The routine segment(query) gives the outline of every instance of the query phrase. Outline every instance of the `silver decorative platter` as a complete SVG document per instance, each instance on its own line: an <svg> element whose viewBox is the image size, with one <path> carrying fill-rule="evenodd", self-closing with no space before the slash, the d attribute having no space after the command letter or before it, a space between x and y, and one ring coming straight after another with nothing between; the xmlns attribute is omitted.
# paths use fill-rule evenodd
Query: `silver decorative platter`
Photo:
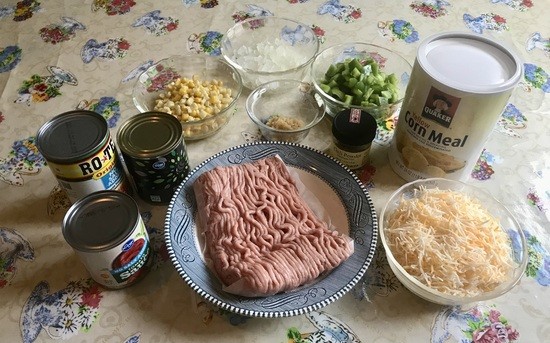
<svg viewBox="0 0 550 343"><path fill-rule="evenodd" d="M171 260L178 272L187 284L204 299L221 308L244 316L269 318L294 316L320 309L340 298L354 287L365 273L371 262L376 248L378 232L376 213L371 199L365 187L352 172L330 156L306 146L280 142L255 142L227 149L209 158L192 170L188 176L176 190L168 207L165 222L165 239ZM328 274L318 278L315 282L292 291L265 297L244 297L224 292L222 283L204 262L201 228L196 226L197 206L192 185L199 175L217 166L235 165L252 162L273 155L279 155L289 167L297 172L302 182L318 199L324 207L327 218L339 231L347 234L354 240L354 252L352 256Z"/></svg>

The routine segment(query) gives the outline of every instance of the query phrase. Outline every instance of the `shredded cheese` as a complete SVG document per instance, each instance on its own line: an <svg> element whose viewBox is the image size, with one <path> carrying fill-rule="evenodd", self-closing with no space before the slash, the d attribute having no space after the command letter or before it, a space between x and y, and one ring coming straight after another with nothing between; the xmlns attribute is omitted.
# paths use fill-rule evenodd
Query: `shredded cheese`
<svg viewBox="0 0 550 343"><path fill-rule="evenodd" d="M407 199L402 197L396 209L389 215L384 227L388 244L394 257L408 273L427 286L440 292L457 296L474 296L492 290L500 284L507 280L513 267L512 253L508 235L502 230L499 222L478 200L460 192L447 190L420 188L413 198Z"/></svg>

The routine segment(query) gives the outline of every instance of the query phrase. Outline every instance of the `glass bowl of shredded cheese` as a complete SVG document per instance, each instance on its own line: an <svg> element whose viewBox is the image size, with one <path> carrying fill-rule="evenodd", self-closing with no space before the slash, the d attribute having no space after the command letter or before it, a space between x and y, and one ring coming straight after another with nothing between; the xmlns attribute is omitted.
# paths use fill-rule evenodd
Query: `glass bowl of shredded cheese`
<svg viewBox="0 0 550 343"><path fill-rule="evenodd" d="M320 43L313 29L308 25L294 20L273 16L265 16L251 18L238 22L226 32L221 42L221 52L223 57L238 70L242 77L244 86L252 90L261 84L278 79L295 79L302 80L306 75L307 68L319 50Z"/></svg>
<svg viewBox="0 0 550 343"><path fill-rule="evenodd" d="M502 295L511 290L520 280L527 266L528 258L526 239L519 224L510 211L489 193L477 187L458 181L436 178L414 181L406 184L393 193L383 208L380 217L380 234L390 267L402 284L412 292L424 299L435 303L447 305L459 305L492 299Z"/></svg>
<svg viewBox="0 0 550 343"><path fill-rule="evenodd" d="M268 82L259 86L252 91L248 97L245 104L246 110L250 118L257 126L264 140L298 143L305 139L309 133L311 129L315 126L324 118L325 110L324 104L314 97L314 93L310 84L302 81L289 79L287 80L279 80Z"/></svg>
<svg viewBox="0 0 550 343"><path fill-rule="evenodd" d="M197 55L187 55L173 56L159 61L148 68L138 77L133 89L133 102L140 112L158 111L169 113L178 119L181 123L185 140L197 140L212 136L226 125L235 113L237 101L243 90L242 79L236 69L221 58L212 56L195 54Z"/></svg>

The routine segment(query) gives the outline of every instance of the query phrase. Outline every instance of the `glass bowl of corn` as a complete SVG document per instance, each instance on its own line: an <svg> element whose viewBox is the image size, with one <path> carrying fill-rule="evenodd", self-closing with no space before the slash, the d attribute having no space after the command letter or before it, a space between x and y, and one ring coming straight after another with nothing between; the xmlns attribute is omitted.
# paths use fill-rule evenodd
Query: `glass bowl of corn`
<svg viewBox="0 0 550 343"><path fill-rule="evenodd" d="M140 113L152 111L166 112L177 118L181 123L183 130L183 136L186 141L203 139L212 136L224 127L233 116L236 110L236 103L242 92L243 87L241 77L235 68L221 58L205 55L182 55L162 59L145 70L138 78L134 86L132 95L134 104Z"/></svg>

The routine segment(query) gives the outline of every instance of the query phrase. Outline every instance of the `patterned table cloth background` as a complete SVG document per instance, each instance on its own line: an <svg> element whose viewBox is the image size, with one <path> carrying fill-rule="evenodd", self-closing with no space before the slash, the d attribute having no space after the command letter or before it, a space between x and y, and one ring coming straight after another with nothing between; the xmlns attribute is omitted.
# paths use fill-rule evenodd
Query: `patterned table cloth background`
<svg viewBox="0 0 550 343"><path fill-rule="evenodd" d="M23 1L1 0L0 7L0 342L253 342L550 342L550 104L547 94L550 90L550 0L391 1L315 0L260 1L190 0L143 1L139 0ZM168 258L162 235L166 207L140 206L155 249L153 269L144 280L124 290L110 291L95 284L61 235L61 221L70 203L57 187L55 179L35 145L35 135L41 124L59 113L79 108L96 111L106 118L113 133L123 120L138 113L131 100L132 84L141 71L154 62L171 55L189 53L220 55L219 41L227 29L238 20L261 15L276 15L297 19L313 27L324 48L345 41L361 41L385 46L400 53L412 63L421 39L441 31L471 31L507 42L524 60L525 75L495 127L468 182L489 190L515 213L529 237L529 266L520 284L509 293L491 301L463 307L443 307L423 301L404 288L390 271L383 253L378 253L362 281L343 298L320 310L301 316L277 319L245 318L216 308L196 297L177 273ZM379 130L369 163L358 175L368 188L378 212L389 194L405 182L389 168L386 153L395 120L388 120ZM186 144L192 167L225 148L260 139L244 109L245 93L231 122L217 136ZM330 142L327 123L320 124L303 143L324 151Z"/></svg>

